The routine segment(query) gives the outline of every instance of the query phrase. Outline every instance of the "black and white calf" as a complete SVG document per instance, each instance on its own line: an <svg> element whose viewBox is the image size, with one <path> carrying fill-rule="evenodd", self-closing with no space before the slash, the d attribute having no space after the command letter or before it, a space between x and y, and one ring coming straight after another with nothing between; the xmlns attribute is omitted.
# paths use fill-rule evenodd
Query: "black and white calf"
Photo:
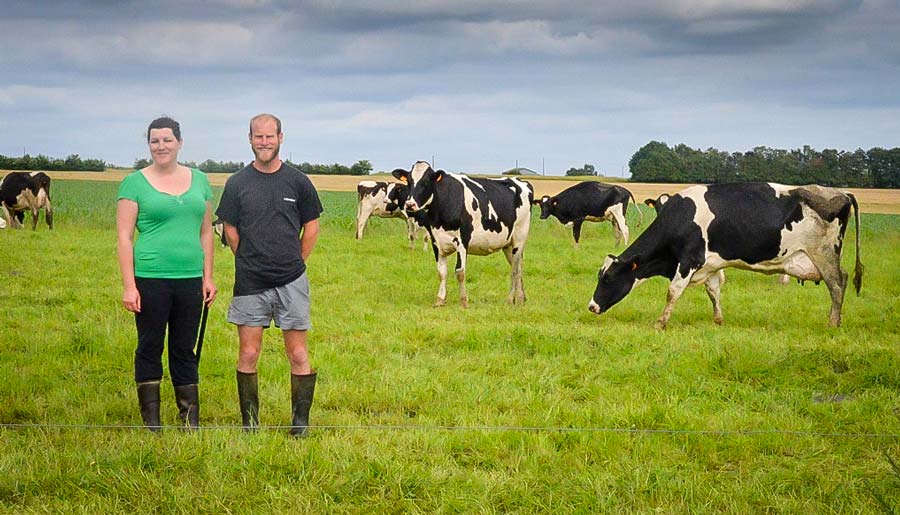
<svg viewBox="0 0 900 515"><path fill-rule="evenodd" d="M45 209L45 220L49 228L53 229L53 214L50 193L51 178L45 172L11 172L0 180L0 214L11 228L23 228L25 210L32 211L32 230L36 229L40 209Z"/></svg>
<svg viewBox="0 0 900 515"><path fill-rule="evenodd" d="M356 239L361 239L369 217L373 215L384 218L399 218L406 221L408 238L411 246L415 240L417 227L414 221L410 219L404 208L405 203L408 197L408 188L405 184L401 184L367 180L359 183L357 187L358 197L358 206L356 224Z"/></svg>
<svg viewBox="0 0 900 515"><path fill-rule="evenodd" d="M665 328L675 304L688 285L703 283L712 302L715 322L721 324L723 320L720 303L721 269L733 267L770 274L784 273L802 280L825 281L831 296L830 326L839 326L848 276L841 268L843 241L852 207L856 224L856 259L854 285L858 295L861 287L863 268L860 258L858 205L854 195L835 189L818 186L789 186L767 183L748 183L691 187L671 196L655 220L620 256L608 256L598 275L598 283L588 308L596 314L604 313L621 300L638 284L651 277L664 276L670 280L666 306L656 325Z"/></svg>
<svg viewBox="0 0 900 515"><path fill-rule="evenodd" d="M489 179L471 177L432 169L427 162L419 161L408 171L399 168L393 171L393 176L409 185L410 194L405 207L411 213L424 212L424 222L430 234L440 280L435 306L445 305L446 298L447 257L457 252L456 276L459 284L461 306L468 307L468 298L465 284L467 256L471 255L486 255L502 250L511 268L511 283L507 302L514 304L523 303L526 298L523 282L523 253L530 226L530 209L534 194L531 184L516 178Z"/></svg>
<svg viewBox="0 0 900 515"><path fill-rule="evenodd" d="M553 215L563 224L572 226L576 246L580 239L581 228L584 221L601 222L609 220L613 227L617 246L622 240L627 245L629 241L629 230L625 218L629 201L634 202L634 197L628 190L620 186L593 181L585 181L568 188L555 196L545 196L533 202L541 207L540 219L546 219ZM642 220L643 214L635 203Z"/></svg>

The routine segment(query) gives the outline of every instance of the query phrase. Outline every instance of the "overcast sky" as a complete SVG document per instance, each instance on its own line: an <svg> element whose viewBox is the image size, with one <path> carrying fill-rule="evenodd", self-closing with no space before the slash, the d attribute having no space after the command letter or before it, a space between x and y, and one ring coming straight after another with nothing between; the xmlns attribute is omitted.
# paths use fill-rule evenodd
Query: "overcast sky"
<svg viewBox="0 0 900 515"><path fill-rule="evenodd" d="M265 0L43 2L4 0L0 24L0 154L96 157L124 167L148 155L144 133L150 120L164 113L181 121L184 141L181 160L251 161L246 122L257 112L272 112L283 119L285 139L281 154L297 162L350 164L368 158L377 171L409 166L421 158L449 171L498 172L519 165L552 175L590 162L606 175L622 175L632 154L649 141L743 152L757 146L851 150L900 146L900 0L741 0L523 1L449 0L289 1Z"/></svg>

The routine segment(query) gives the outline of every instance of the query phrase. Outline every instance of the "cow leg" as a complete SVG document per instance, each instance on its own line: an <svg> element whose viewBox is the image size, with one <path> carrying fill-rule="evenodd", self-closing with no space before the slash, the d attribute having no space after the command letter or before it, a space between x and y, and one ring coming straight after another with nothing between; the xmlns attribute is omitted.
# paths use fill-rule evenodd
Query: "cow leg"
<svg viewBox="0 0 900 515"><path fill-rule="evenodd" d="M617 204L609 209L607 213L613 226L615 233L617 247L621 241L627 246L629 242L629 230L623 213L622 206Z"/></svg>
<svg viewBox="0 0 900 515"><path fill-rule="evenodd" d="M436 301L434 305L436 307L440 307L446 305L446 289L447 267L447 256L439 253L437 255L437 269L440 282Z"/></svg>
<svg viewBox="0 0 900 515"><path fill-rule="evenodd" d="M416 226L415 221L411 218L406 218L407 229L409 244L409 250L413 250L416 237Z"/></svg>
<svg viewBox="0 0 900 515"><path fill-rule="evenodd" d="M45 220L47 224L49 229L53 230L53 211L50 199L47 196L45 207Z"/></svg>
<svg viewBox="0 0 900 515"><path fill-rule="evenodd" d="M518 247L508 246L503 249L505 257L510 265L510 279L511 285L508 297L508 304L523 304L526 299L524 288L523 269L522 248Z"/></svg>
<svg viewBox="0 0 900 515"><path fill-rule="evenodd" d="M573 236L575 241L575 245L577 248L579 244L582 225L584 220L583 219L573 220ZM512 261L509 262L512 264Z"/></svg>
<svg viewBox="0 0 900 515"><path fill-rule="evenodd" d="M691 274L684 278L676 276L674 280L671 282L667 292L667 303L662 314L655 324L656 328L661 330L666 328L669 319L676 303L684 291L690 283Z"/></svg>
<svg viewBox="0 0 900 515"><path fill-rule="evenodd" d="M358 205L358 212L356 222L356 239L362 239L364 229L371 214L372 210L368 205L364 206L364 202L360 201Z"/></svg>
<svg viewBox="0 0 900 515"><path fill-rule="evenodd" d="M713 305L714 322L718 325L723 325L723 318L720 301L720 293L721 287L725 280L724 272L722 270L718 270L717 272L709 276L705 283L707 293Z"/></svg>
<svg viewBox="0 0 900 515"><path fill-rule="evenodd" d="M36 230L37 222L38 224L39 215L39 211L37 208L33 207L31 208L32 218L32 231Z"/></svg>
<svg viewBox="0 0 900 515"><path fill-rule="evenodd" d="M7 223L10 228L15 228L15 223L13 220L13 216L11 216L10 212L7 208L6 204L0 201L0 216L2 216Z"/></svg>
<svg viewBox="0 0 900 515"><path fill-rule="evenodd" d="M460 303L463 308L468 308L468 297L465 283L466 273L466 262L467 260L466 249L461 246L459 246L457 250L457 261L455 273L459 285Z"/></svg>
<svg viewBox="0 0 900 515"><path fill-rule="evenodd" d="M810 256L821 274L829 290L832 301L829 323L830 327L839 327L841 324L841 316L842 306L848 278L847 272L843 271L840 266L840 256L831 250L826 248L821 254L814 256Z"/></svg>

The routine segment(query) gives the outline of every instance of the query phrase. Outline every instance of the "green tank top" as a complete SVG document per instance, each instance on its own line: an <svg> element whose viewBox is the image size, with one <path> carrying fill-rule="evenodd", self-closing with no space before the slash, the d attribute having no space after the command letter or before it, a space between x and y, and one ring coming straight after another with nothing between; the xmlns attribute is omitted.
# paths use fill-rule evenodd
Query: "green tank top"
<svg viewBox="0 0 900 515"><path fill-rule="evenodd" d="M134 271L137 278L167 278L176 279L202 277L204 256L200 238L200 230L208 203L212 198L212 192L206 175L198 169L192 169L191 187L181 195L173 195L157 191L139 169L125 177L120 185L117 199L127 199L138 203L136 227L138 234L134 247Z"/></svg>

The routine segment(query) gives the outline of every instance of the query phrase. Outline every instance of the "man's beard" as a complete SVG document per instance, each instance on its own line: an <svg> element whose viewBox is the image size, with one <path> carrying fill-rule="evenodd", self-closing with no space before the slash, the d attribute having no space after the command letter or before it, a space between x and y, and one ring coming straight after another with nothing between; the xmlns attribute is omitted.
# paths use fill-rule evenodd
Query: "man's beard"
<svg viewBox="0 0 900 515"><path fill-rule="evenodd" d="M256 161L263 164L267 164L273 161L278 158L280 150L280 145L276 145L269 151L263 151L253 148L254 153ZM267 153L271 152L271 158L267 160L262 159L261 154L261 153L265 152Z"/></svg>

